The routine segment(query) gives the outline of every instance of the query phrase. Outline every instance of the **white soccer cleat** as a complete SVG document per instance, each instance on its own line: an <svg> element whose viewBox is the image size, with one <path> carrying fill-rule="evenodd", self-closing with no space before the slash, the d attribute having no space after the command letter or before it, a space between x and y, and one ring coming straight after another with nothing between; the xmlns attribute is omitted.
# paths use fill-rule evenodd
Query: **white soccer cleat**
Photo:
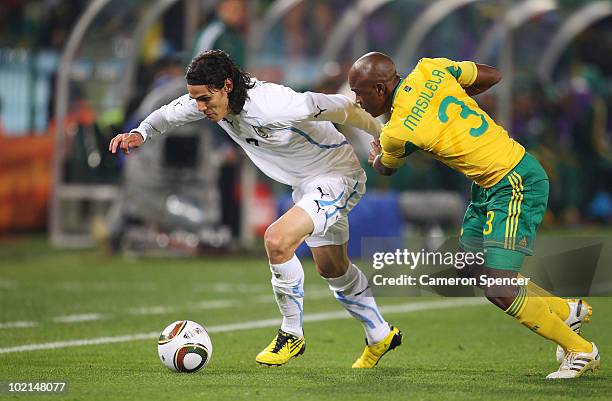
<svg viewBox="0 0 612 401"><path fill-rule="evenodd" d="M545 378L550 379L567 379L578 378L587 371L591 371L594 372L598 370L600 366L600 356L597 348L593 342L592 345L592 352L588 353L582 352L570 352L566 353L562 362L559 368L556 372L551 373Z"/></svg>
<svg viewBox="0 0 612 401"><path fill-rule="evenodd" d="M568 317L565 321L565 324L569 326L573 331L580 335L581 335L581 331L582 323L588 323L592 315L592 307L585 301L581 299L568 299L567 302L570 312ZM558 345L556 351L556 359L559 364L562 363L565 355L565 351L562 347Z"/></svg>

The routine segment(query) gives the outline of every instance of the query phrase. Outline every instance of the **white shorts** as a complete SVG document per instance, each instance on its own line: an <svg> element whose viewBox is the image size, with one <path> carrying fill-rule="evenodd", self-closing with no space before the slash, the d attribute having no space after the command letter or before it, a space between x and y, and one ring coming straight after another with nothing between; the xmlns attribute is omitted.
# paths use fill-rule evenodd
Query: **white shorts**
<svg viewBox="0 0 612 401"><path fill-rule="evenodd" d="M312 233L305 241L310 248L328 245L340 245L348 242L349 234L348 214L359 201L365 192L366 175L363 170L353 176L346 176L335 174L323 175L304 182L300 185L293 188L292 198L295 204L305 210L311 218L314 224L314 229Z"/></svg>

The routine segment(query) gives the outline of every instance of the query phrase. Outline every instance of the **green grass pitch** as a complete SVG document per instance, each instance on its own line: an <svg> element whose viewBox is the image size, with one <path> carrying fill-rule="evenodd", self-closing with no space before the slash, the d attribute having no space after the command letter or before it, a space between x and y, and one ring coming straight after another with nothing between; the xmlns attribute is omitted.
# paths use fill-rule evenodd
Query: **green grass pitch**
<svg viewBox="0 0 612 401"><path fill-rule="evenodd" d="M70 382L68 394L40 396L0 394L0 399L75 400L371 400L610 400L612 373L607 363L612 344L608 331L612 326L612 298L590 298L594 311L592 322L585 327L585 335L596 342L602 354L602 370L576 381L549 382L543 378L557 367L554 358L554 345L533 334L487 303L428 308L449 298L379 298L379 305L388 310L403 308L408 304L425 305L423 310L383 313L389 322L402 328L405 344L385 357L376 369L358 372L349 368L364 346L361 326L353 319L328 315L343 310L315 272L312 262L305 262L306 278L305 316L328 316L305 322L307 352L284 367L258 367L253 358L272 339L277 327L248 328L250 323L279 317L270 289L269 272L264 258L218 258L191 260L114 258L92 251L69 252L53 250L37 241L8 246L0 244L0 330L2 350L32 344L144 334L145 339L50 349L0 352L0 381L57 380ZM214 349L211 364L204 370L194 374L171 373L159 362L154 334L173 321L187 318L216 329L211 333ZM218 328L228 324L246 324L241 330L227 331Z"/></svg>

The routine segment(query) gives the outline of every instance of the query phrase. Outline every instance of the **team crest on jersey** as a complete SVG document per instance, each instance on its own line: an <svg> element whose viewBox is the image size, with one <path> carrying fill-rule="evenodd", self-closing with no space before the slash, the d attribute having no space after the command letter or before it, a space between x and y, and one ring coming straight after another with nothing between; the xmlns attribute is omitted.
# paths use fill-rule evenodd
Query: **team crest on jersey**
<svg viewBox="0 0 612 401"><path fill-rule="evenodd" d="M263 138L268 138L271 130L269 128L254 126L252 126L254 130L257 135Z"/></svg>

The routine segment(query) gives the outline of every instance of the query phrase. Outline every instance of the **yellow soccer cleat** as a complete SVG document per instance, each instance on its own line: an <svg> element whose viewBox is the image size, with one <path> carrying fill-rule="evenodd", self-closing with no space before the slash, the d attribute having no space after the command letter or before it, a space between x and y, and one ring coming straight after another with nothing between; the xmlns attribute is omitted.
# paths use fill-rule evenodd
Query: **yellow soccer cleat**
<svg viewBox="0 0 612 401"><path fill-rule="evenodd" d="M304 353L305 349L305 342L303 337L299 338L283 331L279 329L278 334L266 348L257 355L256 360L257 363L272 366L279 366L288 362L291 358L296 357Z"/></svg>
<svg viewBox="0 0 612 401"><path fill-rule="evenodd" d="M397 328L390 325L391 332L381 341L373 345L366 345L366 346L361 356L353 363L352 368L373 368L387 352L396 348L402 343L402 332Z"/></svg>

